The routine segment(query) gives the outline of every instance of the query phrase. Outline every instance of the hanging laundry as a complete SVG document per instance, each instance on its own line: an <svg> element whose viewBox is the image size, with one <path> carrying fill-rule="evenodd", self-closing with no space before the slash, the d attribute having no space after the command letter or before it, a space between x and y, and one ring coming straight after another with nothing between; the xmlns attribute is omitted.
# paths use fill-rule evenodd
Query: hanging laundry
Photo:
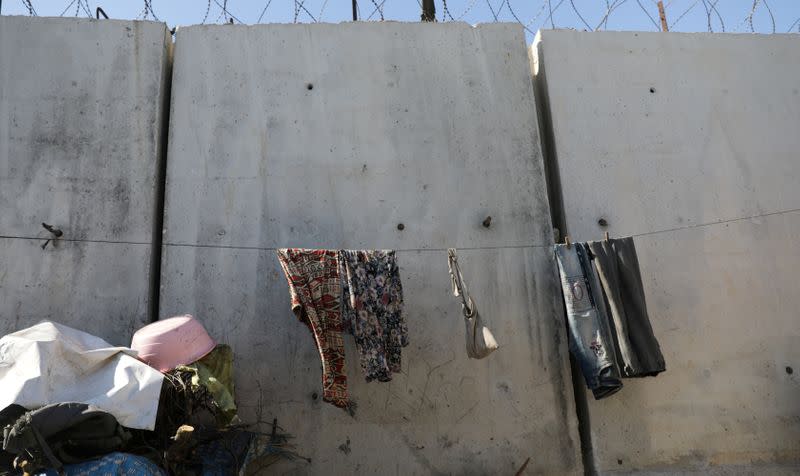
<svg viewBox="0 0 800 476"><path fill-rule="evenodd" d="M593 393L595 399L601 399L609 396L620 390L622 386L613 343L603 300L602 290L591 263L588 247L583 243L576 243L572 245L555 244L555 252L559 270L567 315L569 334L569 349L579 363L588 387Z"/></svg>
<svg viewBox="0 0 800 476"><path fill-rule="evenodd" d="M593 256L599 278L604 292L605 300L611 319L610 325L622 377L637 377L654 376L666 370L665 361L658 342L654 335L647 311L644 292L634 240L630 237L627 238L593 241L586 243Z"/></svg>
<svg viewBox="0 0 800 476"><path fill-rule="evenodd" d="M345 358L342 332L343 328L341 311L342 283L339 271L339 252L330 250L281 249L277 251L280 263L288 281L291 298L292 308L299 320L307 325L312 333L321 358L322 368L323 400L343 408L348 408L349 404L344 370Z"/></svg>
<svg viewBox="0 0 800 476"><path fill-rule="evenodd" d="M289 285L293 310L301 321L309 326L319 349L323 368L323 400L352 411L353 403L348 400L344 362L343 332L351 333L355 339L361 366L367 380L390 381L393 373L400 372L402 347L408 346L408 332L403 315L403 293L395 252L390 250L325 250L281 249L276 252Z"/></svg>
<svg viewBox="0 0 800 476"><path fill-rule="evenodd" d="M455 249L452 248L448 250L448 264L453 290L454 296L461 297L462 305L462 311L464 316L466 329L466 348L468 357L476 359L481 359L486 357L499 347L491 331L483 325L481 317L476 308L471 296L469 294L463 279Z"/></svg>
<svg viewBox="0 0 800 476"><path fill-rule="evenodd" d="M342 313L345 327L354 337L359 354L361 366L367 381L377 380L383 382L390 381L393 374L401 371L401 349L408 345L408 333L402 312L403 304L403 294L399 271L394 251L382 250L345 250L340 253L341 274L343 278Z"/></svg>

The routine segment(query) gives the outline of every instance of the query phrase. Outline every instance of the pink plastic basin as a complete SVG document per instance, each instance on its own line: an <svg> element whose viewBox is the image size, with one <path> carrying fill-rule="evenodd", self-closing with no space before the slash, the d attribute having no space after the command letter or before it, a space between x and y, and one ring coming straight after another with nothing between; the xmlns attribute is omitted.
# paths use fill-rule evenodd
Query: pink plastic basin
<svg viewBox="0 0 800 476"><path fill-rule="evenodd" d="M132 338L131 349L138 351L138 357L146 363L162 372L170 371L181 365L188 365L200 359L213 350L216 344L199 321L192 316L187 314L158 321L139 329Z"/></svg>

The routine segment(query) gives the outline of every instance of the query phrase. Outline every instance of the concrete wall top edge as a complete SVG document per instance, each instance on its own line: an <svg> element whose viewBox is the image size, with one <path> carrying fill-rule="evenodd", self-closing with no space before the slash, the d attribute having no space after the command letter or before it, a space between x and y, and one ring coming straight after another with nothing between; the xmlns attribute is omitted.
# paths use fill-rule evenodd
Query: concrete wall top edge
<svg viewBox="0 0 800 476"><path fill-rule="evenodd" d="M51 23L69 26L69 24L79 24L84 25L93 24L97 25L106 24L110 26L130 25L131 24L154 25L161 26L165 31L169 31L166 23L157 21L145 20L102 19L46 16L10 15L2 15L1 19L7 19L16 23L30 22L31 23Z"/></svg>
<svg viewBox="0 0 800 476"><path fill-rule="evenodd" d="M767 40L771 38L792 38L800 42L800 36L796 33L773 33L767 34L743 32L667 32L624 30L615 30L585 31L570 29L542 29L538 30L535 36L543 38L568 35L573 36L584 36L588 35L596 37L608 36L611 37L627 37L631 40L638 37L653 38L659 38L668 41L685 38L701 39L705 40L717 38L722 39L729 39L734 38L739 39L762 40Z"/></svg>
<svg viewBox="0 0 800 476"><path fill-rule="evenodd" d="M330 22L300 23L274 23L252 24L209 24L180 26L177 30L176 37L182 32L189 32L197 30L228 30L289 29L320 29L350 27L367 30L392 29L396 28L409 29L409 28L450 30L455 29L476 29L481 30L504 29L508 28L523 31L523 26L516 22L496 22L471 24L463 21L445 22L440 23L430 22L395 21L390 20L381 22L367 21L349 21L336 23Z"/></svg>

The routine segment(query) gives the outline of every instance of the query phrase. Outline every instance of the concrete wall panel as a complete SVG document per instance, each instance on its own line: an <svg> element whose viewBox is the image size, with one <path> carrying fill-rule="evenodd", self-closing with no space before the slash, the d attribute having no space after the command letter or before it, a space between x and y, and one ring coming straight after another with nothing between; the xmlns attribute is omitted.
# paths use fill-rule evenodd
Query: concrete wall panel
<svg viewBox="0 0 800 476"><path fill-rule="evenodd" d="M182 28L177 36L169 149L161 303L161 317L185 312L196 313L218 340L232 344L236 353L238 395L245 420L277 421L296 435L297 450L313 459L310 464L296 463L288 472L350 474L511 474L530 456L534 472L581 473L581 467L560 303L550 247L552 238L529 66L519 25L411 24L385 23L330 25L213 26ZM287 286L274 253L274 247L398 248L412 344L403 353L403 371L390 384L364 383L351 340L347 340L350 391L359 406L354 418L313 396L320 393L320 364L310 333L290 312ZM484 361L469 360L465 354L459 304L449 293L445 246L462 246L464 272L502 348ZM489 229L480 224L489 214L494 218Z"/></svg>
<svg viewBox="0 0 800 476"><path fill-rule="evenodd" d="M90 330L117 343L128 343L130 328L147 322L150 263L158 170L161 153L165 100L171 43L165 25L156 23L19 17L0 17L0 201L4 210L0 215L0 267L4 271L0 293L0 332L5 333L47 318ZM49 233L42 228L42 221L64 230L64 238L74 242L39 248Z"/></svg>
<svg viewBox="0 0 800 476"><path fill-rule="evenodd" d="M598 219L606 218L611 236L639 235L636 239L652 322L667 362L667 372L653 379L626 380L623 391L603 401L589 401L592 440L598 467L602 472L637 469L686 471L725 467L732 472L753 471L746 466L760 464L779 468L800 462L800 408L795 397L800 387L795 370L800 364L800 334L796 325L800 299L792 276L800 261L793 244L800 230L800 189L796 186L800 171L800 90L800 39L795 35L739 35L547 32L541 32L534 47L538 83L545 88L553 134L550 149L556 157L566 229L574 241L602 238Z"/></svg>

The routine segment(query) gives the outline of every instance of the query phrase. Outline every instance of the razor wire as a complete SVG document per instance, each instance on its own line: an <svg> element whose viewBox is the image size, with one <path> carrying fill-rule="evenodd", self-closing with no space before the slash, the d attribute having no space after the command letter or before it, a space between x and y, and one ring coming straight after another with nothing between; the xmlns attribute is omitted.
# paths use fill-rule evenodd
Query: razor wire
<svg viewBox="0 0 800 476"><path fill-rule="evenodd" d="M640 0L434 0L436 22L465 21L472 24L492 22L518 22L531 35L542 28L560 28L582 30L662 30L660 18L663 11L668 29L672 31L692 31L758 33L800 33L800 0ZM356 10L359 21L419 21L422 3L405 0L356 0L351 10L351 0L211 0L197 2L189 9L183 6L177 14L172 6L171 18L166 14L170 0L145 0L131 2L115 16L115 3L90 2L86 0L20 0L20 5L5 8L2 14L25 14L33 16L86 16L91 18L94 7L102 7L112 18L163 21L181 24L232 23L236 24L333 22L352 21L352 10ZM130 4L137 5L136 14L130 13Z"/></svg>

